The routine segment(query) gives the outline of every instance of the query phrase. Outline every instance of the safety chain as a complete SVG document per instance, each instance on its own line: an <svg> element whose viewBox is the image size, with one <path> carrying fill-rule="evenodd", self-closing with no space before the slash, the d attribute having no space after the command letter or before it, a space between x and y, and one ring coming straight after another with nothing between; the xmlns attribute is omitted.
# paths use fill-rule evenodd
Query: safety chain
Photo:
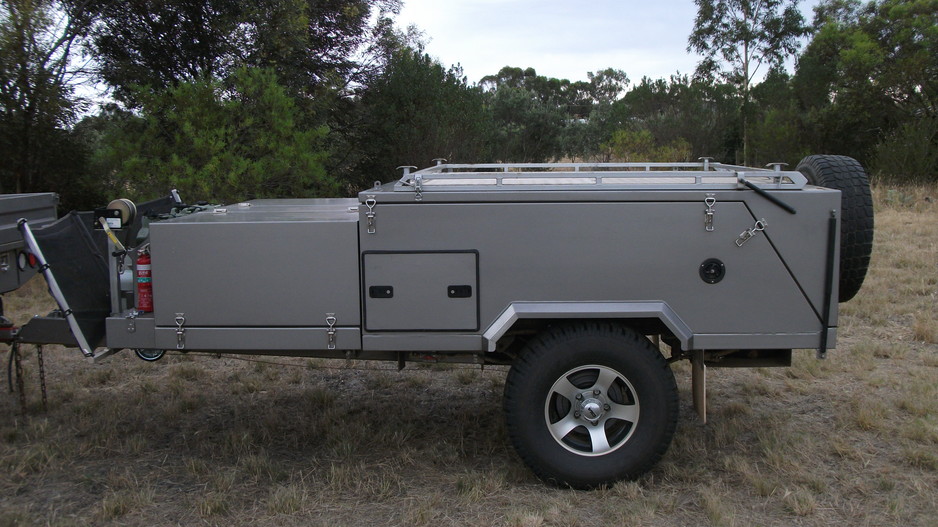
<svg viewBox="0 0 938 527"><path fill-rule="evenodd" d="M15 341L10 345L10 363L8 366L8 376L9 388L10 394L17 390L21 412L25 414L27 410L27 404L25 386L25 376L19 342ZM43 351L43 347L37 344L36 348L43 410L47 410L48 404L47 388L46 384ZM13 377L15 375L15 388Z"/></svg>
<svg viewBox="0 0 938 527"><path fill-rule="evenodd" d="M43 410L47 410L47 393L45 376L43 354L43 348L41 345L37 345L37 354L41 392Z"/></svg>
<svg viewBox="0 0 938 527"><path fill-rule="evenodd" d="M24 376L21 359L19 352L19 344L15 342L11 348L11 351L15 366L15 373L21 411L25 413L26 411L26 402L24 380Z"/></svg>

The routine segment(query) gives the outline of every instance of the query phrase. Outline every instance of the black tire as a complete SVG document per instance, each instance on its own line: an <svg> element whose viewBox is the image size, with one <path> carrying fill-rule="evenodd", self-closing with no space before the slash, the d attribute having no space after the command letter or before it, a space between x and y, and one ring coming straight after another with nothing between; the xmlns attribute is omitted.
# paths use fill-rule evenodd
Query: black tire
<svg viewBox="0 0 938 527"><path fill-rule="evenodd" d="M846 302L853 298L861 288L868 269L872 250L874 225L874 214L871 193L867 174L859 162L847 156L829 155L812 155L804 158L798 165L798 171L805 175L811 184L841 191L841 210L839 302Z"/></svg>
<svg viewBox="0 0 938 527"><path fill-rule="evenodd" d="M133 349L138 358L150 362L154 362L160 360L165 354L167 350L159 349L141 349Z"/></svg>
<svg viewBox="0 0 938 527"><path fill-rule="evenodd" d="M673 374L659 351L643 336L620 324L601 322L586 322L552 328L531 340L509 372L505 385L504 406L508 432L514 447L524 462L544 481L561 486L586 489L640 476L660 460L669 447L678 419L678 394Z"/></svg>

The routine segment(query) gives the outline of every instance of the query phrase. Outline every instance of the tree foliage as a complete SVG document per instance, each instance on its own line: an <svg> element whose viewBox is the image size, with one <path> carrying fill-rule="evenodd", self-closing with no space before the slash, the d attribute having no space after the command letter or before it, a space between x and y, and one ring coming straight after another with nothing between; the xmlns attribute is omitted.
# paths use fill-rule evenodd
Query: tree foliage
<svg viewBox="0 0 938 527"><path fill-rule="evenodd" d="M938 0L880 0L861 7L852 4L822 4L818 12L819 31L806 55L821 55L830 73L826 79L829 89L862 91L889 100L899 110L909 116L938 116Z"/></svg>
<svg viewBox="0 0 938 527"><path fill-rule="evenodd" d="M366 78L379 62L368 62L372 55L356 56L359 51L366 50L381 54L380 45L389 29L389 17L400 9L400 0L260 0L254 3L235 0L194 0L113 2L109 0L92 0L93 23L88 43L100 67L101 78L114 88L117 98L132 103L138 87L145 86L157 91L181 82L211 77L222 78L240 66L272 68L292 94L304 96L324 96L328 88L343 87Z"/></svg>
<svg viewBox="0 0 938 527"><path fill-rule="evenodd" d="M799 48L799 40L807 31L803 17L797 7L798 0L695 0L698 10L693 31L688 40L688 51L694 51L704 56L698 67L698 75L707 77L718 74L737 87L742 97L743 145L743 161L748 164L748 107L750 86L763 66L779 68L786 57L793 55Z"/></svg>
<svg viewBox="0 0 938 527"><path fill-rule="evenodd" d="M816 34L800 59L793 85L807 116L806 134L813 149L825 148L831 151L849 152L868 165L878 168L878 172L900 179L936 178L938 170L933 153L938 146L938 140L932 132L938 112L938 0L878 0L864 5L852 0L832 0L817 6L815 20Z"/></svg>
<svg viewBox="0 0 938 527"><path fill-rule="evenodd" d="M647 129L659 145L683 141L691 145L691 158L708 157L724 160L732 159L738 137L736 122L738 103L733 87L675 73L668 80L644 78L616 104L618 115L627 117L618 119L620 128Z"/></svg>
<svg viewBox="0 0 938 527"><path fill-rule="evenodd" d="M364 90L361 97L359 127L357 139L361 152L355 173L362 174L361 186L366 186L375 180L386 178L399 166L416 164L429 165L434 158L444 158L452 162L478 162L488 157L490 146L488 133L491 123L483 103L483 94L480 88L469 85L458 66L446 68L421 50L404 47L392 55L386 71Z"/></svg>
<svg viewBox="0 0 938 527"><path fill-rule="evenodd" d="M539 76L533 68L504 67L496 74L483 78L480 84L486 90L494 120L495 145L494 159L517 162L543 161L565 157L585 159L599 154L601 142L614 130L612 106L630 82L624 71L611 68L587 74L588 81L573 81Z"/></svg>
<svg viewBox="0 0 938 527"><path fill-rule="evenodd" d="M704 57L695 74L642 80L633 86L623 70L612 68L587 73L586 80L573 81L540 76L534 69L507 66L472 85L457 66L447 66L426 55L417 29L395 30L393 20L402 0L209 0L113 1L107 0L1 0L0 7L0 185L3 191L58 191L65 206L100 206L114 189L141 199L177 186L189 196L231 201L252 197L321 196L349 193L394 177L396 165L427 165L440 156L454 162L582 160L679 161L707 157L755 165L778 161L792 163L809 153L839 153L857 157L880 177L917 181L938 179L938 0L823 0L816 8L808 45L798 58L794 76L785 71L783 60L796 52L806 28L793 0L696 0L698 15L687 46ZM113 100L91 115L75 88L85 70L75 50L85 51Z"/></svg>
<svg viewBox="0 0 938 527"><path fill-rule="evenodd" d="M57 12L57 6L51 2L40 0L10 0L0 3L0 157L4 160L0 167L0 189L4 192L26 192L38 189L68 191L66 175L57 176L54 172L55 158L63 152L75 150L72 137L65 129L74 120L81 101L74 94L75 69L71 63L72 46L82 29L77 19L67 12Z"/></svg>
<svg viewBox="0 0 938 527"><path fill-rule="evenodd" d="M803 17L797 7L797 0L694 0L699 9L688 43L688 49L702 54L704 58L697 69L700 74L720 73L728 80L746 90L762 67L780 67L785 58L797 52L799 45L798 39L807 32Z"/></svg>
<svg viewBox="0 0 938 527"><path fill-rule="evenodd" d="M657 144L651 132L645 129L635 131L623 129L615 131L609 141L603 144L603 148L608 151L610 161L625 162L683 162L690 161L691 151L690 144L681 137L666 144Z"/></svg>
<svg viewBox="0 0 938 527"><path fill-rule="evenodd" d="M337 184L324 172L322 143L327 130L323 127L304 128L297 122L295 105L270 69L239 68L223 81L206 79L179 83L157 93L140 92L141 118L124 114L125 124L112 130L106 142L109 146L99 162L111 168L116 182L129 188L131 195L146 197L150 193L177 188L188 196L232 202L250 198L326 196L337 194Z"/></svg>

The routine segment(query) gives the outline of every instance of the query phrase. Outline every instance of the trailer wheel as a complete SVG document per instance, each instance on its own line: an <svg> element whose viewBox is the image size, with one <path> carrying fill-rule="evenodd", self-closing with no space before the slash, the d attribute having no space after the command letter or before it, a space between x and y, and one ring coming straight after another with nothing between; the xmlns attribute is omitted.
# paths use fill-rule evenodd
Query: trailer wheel
<svg viewBox="0 0 938 527"><path fill-rule="evenodd" d="M650 469L666 452L675 430L678 416L678 396L673 374L659 351L643 336L626 327L612 323L580 323L554 328L531 340L511 369L506 380L504 403L508 431L513 445L522 459L541 479L554 484L576 488L590 488L637 477Z"/></svg>
<svg viewBox="0 0 938 527"><path fill-rule="evenodd" d="M160 359L165 355L166 350L160 349L148 349L138 348L133 350L137 356L137 357L145 361L152 362L158 361Z"/></svg>
<svg viewBox="0 0 938 527"><path fill-rule="evenodd" d="M830 155L814 155L803 158L798 166L798 171L802 172L812 184L841 191L841 224L839 302L846 302L853 298L862 286L869 264L873 241L874 215L871 194L867 174L861 165L854 159L846 156Z"/></svg>

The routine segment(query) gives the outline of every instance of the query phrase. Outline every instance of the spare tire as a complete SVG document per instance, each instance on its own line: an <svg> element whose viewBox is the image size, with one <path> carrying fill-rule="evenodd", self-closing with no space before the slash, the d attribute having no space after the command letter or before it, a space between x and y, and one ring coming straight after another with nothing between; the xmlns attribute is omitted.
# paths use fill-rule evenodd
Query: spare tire
<svg viewBox="0 0 938 527"><path fill-rule="evenodd" d="M811 184L841 191L841 213L839 302L846 302L854 297L862 285L868 269L873 244L874 214L868 177L862 166L854 159L846 156L832 155L813 155L803 158L796 169L804 174Z"/></svg>

